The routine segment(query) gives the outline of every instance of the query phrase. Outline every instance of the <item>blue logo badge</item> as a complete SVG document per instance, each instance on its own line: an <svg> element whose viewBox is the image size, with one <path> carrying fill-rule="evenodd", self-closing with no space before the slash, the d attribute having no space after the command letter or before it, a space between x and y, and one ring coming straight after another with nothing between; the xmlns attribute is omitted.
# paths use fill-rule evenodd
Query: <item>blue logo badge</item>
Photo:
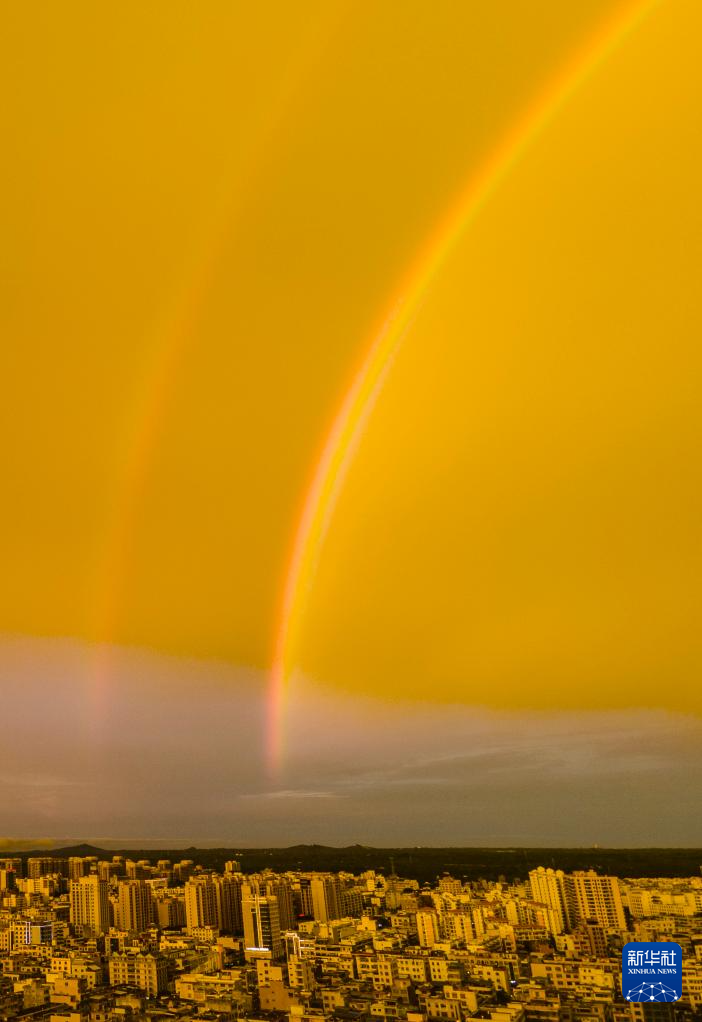
<svg viewBox="0 0 702 1022"><path fill-rule="evenodd" d="M677 1001L682 995L682 951L679 944L672 942L638 942L625 944L622 954L622 994L626 1000L635 1002L668 1001Z"/></svg>

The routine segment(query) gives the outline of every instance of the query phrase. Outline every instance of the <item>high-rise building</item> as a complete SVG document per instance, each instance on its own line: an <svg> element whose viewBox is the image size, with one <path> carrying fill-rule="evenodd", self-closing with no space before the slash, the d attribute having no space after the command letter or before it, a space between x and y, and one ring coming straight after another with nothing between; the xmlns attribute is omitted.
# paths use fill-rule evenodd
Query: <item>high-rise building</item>
<svg viewBox="0 0 702 1022"><path fill-rule="evenodd" d="M185 902L186 924L188 930L204 926L218 927L218 921L217 900L215 886L211 875L207 874L190 878L185 885Z"/></svg>
<svg viewBox="0 0 702 1022"><path fill-rule="evenodd" d="M626 930L626 921L618 881L616 877L598 875L594 870L576 872L566 875L565 882L566 900L572 927L584 921L595 921L606 929Z"/></svg>
<svg viewBox="0 0 702 1022"><path fill-rule="evenodd" d="M4 868L0 865L0 891L15 889L16 885L17 875L14 870Z"/></svg>
<svg viewBox="0 0 702 1022"><path fill-rule="evenodd" d="M79 856L70 856L68 859L68 876L70 880L76 880L86 875L89 870L89 865L86 869L86 859Z"/></svg>
<svg viewBox="0 0 702 1022"><path fill-rule="evenodd" d="M182 929L186 924L185 906L184 897L173 893L158 892L155 902L155 913L158 926L162 929Z"/></svg>
<svg viewBox="0 0 702 1022"><path fill-rule="evenodd" d="M171 883L173 875L173 869L171 860L167 859L162 859L157 861L156 872L157 876L165 878L168 884Z"/></svg>
<svg viewBox="0 0 702 1022"><path fill-rule="evenodd" d="M27 876L31 879L38 879L39 877L54 874L67 875L67 860L55 857L30 857L27 861Z"/></svg>
<svg viewBox="0 0 702 1022"><path fill-rule="evenodd" d="M75 880L70 882L69 896L70 900L70 921L83 936L97 936L106 932L110 926L109 913L108 883L93 875Z"/></svg>
<svg viewBox="0 0 702 1022"><path fill-rule="evenodd" d="M117 902L120 928L127 931L143 932L150 926L153 920L153 900L151 890L143 880L135 879L121 880L118 884L118 898Z"/></svg>
<svg viewBox="0 0 702 1022"><path fill-rule="evenodd" d="M242 909L243 913L244 943L246 952L269 954L274 961L282 957L282 944L277 899L269 896L262 896L253 892L249 886L245 885L243 891Z"/></svg>
<svg viewBox="0 0 702 1022"><path fill-rule="evenodd" d="M215 876L214 882L218 928L224 933L233 934L243 934L242 899L243 878L229 872L221 876Z"/></svg>
<svg viewBox="0 0 702 1022"><path fill-rule="evenodd" d="M136 861L127 858L125 866L126 874L129 879L144 879L152 874L153 871L149 861L144 859Z"/></svg>
<svg viewBox="0 0 702 1022"><path fill-rule="evenodd" d="M363 890L360 888L348 888L341 891L341 918L349 916L359 917L363 915L364 907ZM401 907L401 895L398 901L398 907Z"/></svg>
<svg viewBox="0 0 702 1022"><path fill-rule="evenodd" d="M580 922L595 921L605 928L622 930L627 927L618 882L615 877L601 876L593 871L578 871L568 875L561 870L539 868L529 873L532 896L533 900L550 906L554 911L559 927L558 933L574 929Z"/></svg>
<svg viewBox="0 0 702 1022"><path fill-rule="evenodd" d="M173 866L173 875L175 879L183 883L193 875L195 871L195 864L193 860L188 859L181 860Z"/></svg>
<svg viewBox="0 0 702 1022"><path fill-rule="evenodd" d="M433 909L427 908L422 908L417 912L416 917L417 931L420 947L431 947L440 940L439 922L438 915Z"/></svg>
<svg viewBox="0 0 702 1022"><path fill-rule="evenodd" d="M340 885L338 877L326 874L316 876L310 877L310 888L312 903L312 913L315 919L321 922L327 922L341 917L340 899Z"/></svg>
<svg viewBox="0 0 702 1022"><path fill-rule="evenodd" d="M544 904L552 909L555 919L555 933L560 934L570 928L571 924L568 914L565 885L565 875L563 871L550 868L539 867L530 871L529 878L533 902Z"/></svg>
<svg viewBox="0 0 702 1022"><path fill-rule="evenodd" d="M99 861L97 864L97 875L100 879L108 881L113 877L121 877L125 875L125 872L123 863L112 861Z"/></svg>
<svg viewBox="0 0 702 1022"><path fill-rule="evenodd" d="M444 914L442 921L442 929L445 937L452 941L471 941L475 936L475 930L473 924L472 914L468 911L464 909L453 909Z"/></svg>
<svg viewBox="0 0 702 1022"><path fill-rule="evenodd" d="M294 927L295 915L293 902L292 889L290 883L286 878L277 878L274 880L267 880L265 884L265 894L276 898L278 905L279 915L279 919L281 931L285 931Z"/></svg>
<svg viewBox="0 0 702 1022"><path fill-rule="evenodd" d="M293 890L293 901L295 914L302 918L313 918L313 910L311 888L311 881L309 877L301 877L297 888Z"/></svg>

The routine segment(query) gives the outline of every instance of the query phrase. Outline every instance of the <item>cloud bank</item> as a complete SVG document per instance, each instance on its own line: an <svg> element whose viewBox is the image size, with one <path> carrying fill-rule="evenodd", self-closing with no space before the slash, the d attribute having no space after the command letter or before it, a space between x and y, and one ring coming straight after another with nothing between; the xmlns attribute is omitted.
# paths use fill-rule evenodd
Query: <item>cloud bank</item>
<svg viewBox="0 0 702 1022"><path fill-rule="evenodd" d="M341 696L301 678L291 685L286 725L286 753L280 775L271 779L265 769L266 679L258 672L116 648L110 649L110 687L96 695L95 649L70 641L7 638L0 643L0 684L3 694L3 754L0 769L0 808L7 837L149 840L186 844L211 841L238 846L285 845L300 843L403 845L702 845L696 794L702 784L702 722L697 718L659 711L564 713L491 712L473 707Z"/></svg>

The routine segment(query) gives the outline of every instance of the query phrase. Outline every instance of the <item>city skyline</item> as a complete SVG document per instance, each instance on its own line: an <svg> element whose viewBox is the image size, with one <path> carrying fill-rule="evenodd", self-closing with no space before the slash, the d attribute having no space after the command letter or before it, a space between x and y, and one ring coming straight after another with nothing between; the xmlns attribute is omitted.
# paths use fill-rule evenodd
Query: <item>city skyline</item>
<svg viewBox="0 0 702 1022"><path fill-rule="evenodd" d="M6 1020L30 1014L40 1022L122 1019L126 1009L134 1022L169 1017L227 1022L230 1017L297 1022L369 1022L380 1017L412 1022L487 1020L493 1022L558 1022L573 1015L620 1022L695 1022L702 1008L702 970L698 921L702 905L702 881L698 868L692 876L619 876L595 869L564 869L522 863L516 876L460 878L446 869L422 883L392 863L387 876L377 870L247 869L238 857L207 868L199 858L103 856L98 852L0 858L0 1007ZM677 1002L676 1006L645 1011L640 1002Z"/></svg>

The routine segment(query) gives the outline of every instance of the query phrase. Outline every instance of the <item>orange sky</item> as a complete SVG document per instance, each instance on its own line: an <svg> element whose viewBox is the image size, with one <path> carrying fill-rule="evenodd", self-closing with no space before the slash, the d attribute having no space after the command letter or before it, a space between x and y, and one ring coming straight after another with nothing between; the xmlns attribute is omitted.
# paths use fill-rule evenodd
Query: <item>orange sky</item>
<svg viewBox="0 0 702 1022"><path fill-rule="evenodd" d="M355 447L320 549L312 551L285 652L287 677L309 677L333 692L527 710L646 707L699 712L700 447L698 270L700 258L699 5L691 0L625 4L608 0L452 3L281 3L271 12L235 2L122 4L119 13L77 1L8 12L0 72L4 110L2 328L2 419L5 498L0 508L0 631L9 636L66 637L254 668L266 690L292 547L311 474L355 369L392 304L417 299L403 285L464 190L551 82L566 83L578 58L575 88L554 97L552 115L531 134L433 272ZM627 32L606 34L626 12L641 13Z"/></svg>

